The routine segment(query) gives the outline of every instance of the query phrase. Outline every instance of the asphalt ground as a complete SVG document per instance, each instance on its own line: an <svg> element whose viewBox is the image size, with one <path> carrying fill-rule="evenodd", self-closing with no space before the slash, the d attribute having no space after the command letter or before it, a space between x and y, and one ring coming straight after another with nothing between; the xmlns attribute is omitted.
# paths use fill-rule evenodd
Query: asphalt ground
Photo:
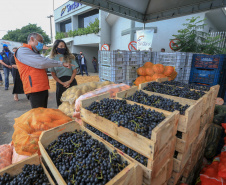
<svg viewBox="0 0 226 185"><path fill-rule="evenodd" d="M30 102L27 100L26 95L23 94L19 95L19 101L15 101L12 93L13 89L13 79L11 73L10 75L10 83L9 90L5 90L4 85L0 85L0 145L9 143L12 141L12 137L14 130L13 126L15 121L14 120L14 119L19 117L31 109ZM57 108L55 92L49 92L48 104L48 108ZM0 70L1 73L4 81L4 75L2 70ZM96 73L92 73L94 74L90 74L91 76L95 75L99 75ZM52 79L51 75L49 78Z"/></svg>

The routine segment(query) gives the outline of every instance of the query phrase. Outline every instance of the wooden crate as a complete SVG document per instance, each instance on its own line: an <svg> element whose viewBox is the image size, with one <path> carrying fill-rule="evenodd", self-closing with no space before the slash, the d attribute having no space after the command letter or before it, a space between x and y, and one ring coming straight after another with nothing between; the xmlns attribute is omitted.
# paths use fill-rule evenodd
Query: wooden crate
<svg viewBox="0 0 226 185"><path fill-rule="evenodd" d="M39 154L35 154L30 157L26 159L22 160L17 163L11 165L1 170L0 171L0 176L1 176L5 173L7 173L11 175L12 176L14 176L20 174L22 172L22 168L23 168L25 164L30 164L30 165L34 164L37 165L41 164L42 167L48 179L50 184L52 185L56 185L55 184L52 179L50 175L43 164L38 155Z"/></svg>
<svg viewBox="0 0 226 185"><path fill-rule="evenodd" d="M200 111L202 108L204 100L204 98L200 98L199 100L192 100L178 97L174 96L167 95L159 93L152 92L140 89L141 90L147 94L151 96L152 95L161 96L175 101L178 102L183 105L190 105L190 107L185 111L185 115L180 115L179 120L178 126L177 130L184 133L188 132L198 120L201 116L201 113L203 112ZM132 90L130 94L128 94L128 93L123 91L123 92L117 94L119 94L118 96L122 97L126 95L127 97L131 95L132 95ZM141 85L140 87L142 87ZM124 94L122 93L124 92ZM134 92L134 89L133 90Z"/></svg>
<svg viewBox="0 0 226 185"><path fill-rule="evenodd" d="M109 98L111 96L107 93L102 95L90 98L82 101L81 116L82 120L87 123L116 140L139 153L152 160L154 160L157 155L162 151L169 141L173 141L172 139L175 135L177 128L178 121L179 117L179 112L177 111L170 113L166 111L161 111L166 117L162 122L155 127L152 131L151 139L149 139L121 126L120 127L116 124L96 114L94 114L86 109L85 108L92 104L92 102L101 100L105 98ZM128 104L136 104L135 102L127 101ZM144 109L150 109L150 107L143 105ZM159 111L159 109L151 108L153 110Z"/></svg>
<svg viewBox="0 0 226 185"><path fill-rule="evenodd" d="M41 154L45 160L45 161L56 180L59 185L66 185L65 181L64 180L58 170L53 163L51 159L45 149L50 143L58 138L58 136L66 132L71 132L75 130L80 130L84 131L89 132L89 136L90 134L93 139L99 140L99 138L94 134L84 127L79 125L79 124L74 121L65 124L43 132L40 137L39 144L39 146ZM143 172L140 166L134 163L128 159L123 156L119 153L120 156L123 161L127 160L129 165L125 168L119 173L110 181L106 184L109 185L127 185L125 184L133 185L138 184L138 185L142 184L143 178L142 180L143 174L142 175ZM106 144L105 147L111 152L115 149Z"/></svg>
<svg viewBox="0 0 226 185"><path fill-rule="evenodd" d="M140 165L143 171L143 178L145 182L151 182L152 179L157 178L159 173L162 171L162 167L166 165L167 163L168 167L167 173L170 173L170 176L173 169L173 167L171 169L170 166L173 166L173 157L175 148L175 143L176 139L175 137L173 142L170 142L165 146L163 151L157 156L155 160L148 159L148 162L147 167L140 163L136 160L112 145L101 137L97 135L95 136L99 138L98 140L99 140L107 145L109 145L112 147L125 157L137 164ZM86 128L87 127L87 123L83 122L83 124ZM168 166L169 159L171 159L171 162ZM87 131L88 133L92 131ZM93 134L95 134L94 132ZM171 163L172 165L170 165Z"/></svg>
<svg viewBox="0 0 226 185"><path fill-rule="evenodd" d="M217 98L220 86L218 85L214 85L216 86L211 87L212 94L210 106L209 115L209 123L210 125L213 121L214 115L214 111L215 107L216 99Z"/></svg>

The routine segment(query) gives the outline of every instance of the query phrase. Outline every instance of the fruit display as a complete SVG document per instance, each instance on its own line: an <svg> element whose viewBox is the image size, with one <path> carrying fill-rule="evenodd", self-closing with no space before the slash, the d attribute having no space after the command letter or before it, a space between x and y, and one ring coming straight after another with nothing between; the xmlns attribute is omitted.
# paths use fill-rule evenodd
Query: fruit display
<svg viewBox="0 0 226 185"><path fill-rule="evenodd" d="M102 82L91 82L85 83L75 86L72 87L67 89L62 95L61 100L63 102L67 102L72 105L75 101L77 99L82 95L88 92L92 91L96 89L107 85L112 84L112 82L106 81Z"/></svg>
<svg viewBox="0 0 226 185"><path fill-rule="evenodd" d="M148 109L148 110L143 107L136 104L132 105L127 103L126 100L120 100L105 98L99 102L95 101L89 106L85 108L90 111L92 111L91 112L107 119L113 122L119 126L121 126L127 128L132 131L137 133L149 139L151 138L152 130L161 122L165 119L165 115L163 113L157 112L154 110Z"/></svg>
<svg viewBox="0 0 226 185"><path fill-rule="evenodd" d="M22 170L24 170L19 174L14 176L10 176L10 174L6 173L5 173L1 176L0 177L0 184L3 185L40 185L48 185L50 184L46 175L41 165L34 165L25 164Z"/></svg>
<svg viewBox="0 0 226 185"><path fill-rule="evenodd" d="M137 86L139 86L139 84L151 81L154 81L160 78L164 78L168 77L168 80L173 80L176 78L177 74L177 73L174 68L175 67L169 66L165 66L161 64L154 64L151 62L146 62L143 66L137 69L137 73L139 76L137 78L134 83Z"/></svg>
<svg viewBox="0 0 226 185"><path fill-rule="evenodd" d="M110 152L106 148L104 144L94 139L84 131L78 131L76 130L72 132L66 132L57 137L58 139L49 144L46 150L48 154L52 160L54 164L59 171L65 181L68 185L73 184L105 184L113 178L128 165L128 161L122 161L121 157L116 151Z"/></svg>
<svg viewBox="0 0 226 185"><path fill-rule="evenodd" d="M197 100L204 95L205 95L205 92L203 91L190 90L189 88L185 87L184 88L176 87L169 85L167 85L162 83L154 82L150 82L145 88L144 86L144 90L151 91L151 92L155 92L163 94L171 95L172 96L176 96L178 97L190 99Z"/></svg>
<svg viewBox="0 0 226 185"><path fill-rule="evenodd" d="M86 128L87 128L94 133L101 137L105 140L111 144L115 147L119 149L124 153L125 153L136 160L140 163L144 165L145 166L147 166L147 158L133 150L122 144L110 137L98 130L90 125L89 126L88 123Z"/></svg>
<svg viewBox="0 0 226 185"><path fill-rule="evenodd" d="M66 114L67 116L72 117L74 112L74 104L71 105L69 102L62 102L62 104L57 108Z"/></svg>
<svg viewBox="0 0 226 185"><path fill-rule="evenodd" d="M184 87L197 90L208 91L210 90L210 87L206 86L199 86L195 84L186 84L181 82L175 81L166 81L161 83L163 83L163 84L176 86L180 87Z"/></svg>
<svg viewBox="0 0 226 185"><path fill-rule="evenodd" d="M133 95L126 98L128 100L132 101L146 105L162 109L168 111L172 112L176 110L178 110L182 116L183 115L184 115L187 108L189 108L189 105L184 105L186 106L181 105L180 103L170 99L164 98L160 96L152 95L151 96L142 91L136 91Z"/></svg>
<svg viewBox="0 0 226 185"><path fill-rule="evenodd" d="M39 137L43 131L53 128L73 120L71 118L66 115L61 111L57 109L43 108L34 108L36 109L32 109L19 117L15 119L14 130L13 136L12 137L12 141L14 146L17 153L21 155L25 155L29 156L39 151L38 143L39 139Z"/></svg>

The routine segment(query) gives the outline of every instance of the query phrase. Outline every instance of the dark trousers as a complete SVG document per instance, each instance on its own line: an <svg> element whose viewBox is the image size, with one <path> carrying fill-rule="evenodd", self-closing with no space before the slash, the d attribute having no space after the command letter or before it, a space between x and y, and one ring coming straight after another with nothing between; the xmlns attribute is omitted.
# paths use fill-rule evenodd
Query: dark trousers
<svg viewBox="0 0 226 185"><path fill-rule="evenodd" d="M57 106L59 107L62 103L60 100L63 93L64 92L68 89L66 88L61 84L57 82L56 85L56 96ZM69 81L71 78L70 76L65 76L58 78L63 82ZM70 85L70 87L77 85L77 81L74 79Z"/></svg>
<svg viewBox="0 0 226 185"><path fill-rule="evenodd" d="M87 66L86 65L80 65L80 71L83 77L83 69L88 77Z"/></svg>
<svg viewBox="0 0 226 185"><path fill-rule="evenodd" d="M9 73L11 72L12 75L12 69L5 67L3 67L4 74L5 78L5 88L8 88L9 86Z"/></svg>
<svg viewBox="0 0 226 185"><path fill-rule="evenodd" d="M2 76L0 71L0 81L2 81Z"/></svg>
<svg viewBox="0 0 226 185"><path fill-rule="evenodd" d="M97 66L96 64L93 65L96 73L97 71L98 73Z"/></svg>
<svg viewBox="0 0 226 185"><path fill-rule="evenodd" d="M48 97L49 95L48 90L43 91L34 93L27 94L27 98L29 99L32 109L35 108L42 107L47 108L48 101Z"/></svg>

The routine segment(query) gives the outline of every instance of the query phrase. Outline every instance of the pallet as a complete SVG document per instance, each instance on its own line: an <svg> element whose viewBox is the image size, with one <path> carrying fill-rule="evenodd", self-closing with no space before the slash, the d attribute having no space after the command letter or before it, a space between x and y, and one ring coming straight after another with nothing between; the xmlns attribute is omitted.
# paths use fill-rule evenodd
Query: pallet
<svg viewBox="0 0 226 185"><path fill-rule="evenodd" d="M152 179L157 179L162 170L162 167L166 165L168 165L168 167L167 173L170 173L170 176L173 168L169 168L170 164L168 164L169 160L169 159L173 159L174 152L175 148L175 141L171 142L168 143L165 147L163 151L158 155L154 161L150 159L148 159L148 162L147 167L140 163L136 160L125 153L124 153L119 149L115 147L101 137L93 133L94 134L100 139L97 140L99 140L107 145L109 145L115 149L116 150L126 158L127 158L140 166L142 166L141 167L143 171L143 178L146 183L148 182L152 183ZM83 123L84 127L87 127L88 124L84 122ZM173 164L173 161L171 160L172 161L171 163ZM91 132L90 130L88 133ZM176 139L175 137L174 140ZM171 166L173 166L172 164Z"/></svg>
<svg viewBox="0 0 226 185"><path fill-rule="evenodd" d="M1 176L5 173L7 173L11 175L9 176L14 176L20 174L22 172L22 168L23 168L25 164L30 164L30 165L34 164L37 165L41 164L42 167L48 179L50 184L52 185L56 185L55 184L52 179L50 175L42 162L39 157L38 154L35 154L30 157L26 159L20 161L14 164L10 165L7 167L1 170L0 171L0 176Z"/></svg>
<svg viewBox="0 0 226 185"><path fill-rule="evenodd" d="M58 170L53 163L51 159L45 149L50 143L58 138L58 136L66 132L71 132L75 130L80 130L88 132L88 131L85 127L81 126L77 123L75 121L71 121L71 122L65 124L43 132L40 137L39 144L41 154L45 160L45 161L56 180L59 185L66 185L66 183L62 177ZM123 161L127 161L129 165L125 168L119 173L110 181L105 185L126 185L126 184L130 185L134 185L136 184L141 185L143 180L142 177L143 177L142 173L143 173L139 165L135 164L131 161L123 156L119 153L120 156ZM101 142L98 137L94 134L90 132L89 131L89 135L91 135L93 139L95 139ZM115 149L107 145L103 143L108 150L112 152Z"/></svg>
<svg viewBox="0 0 226 185"><path fill-rule="evenodd" d="M111 96L107 93L102 95L90 98L82 101L81 116L82 120L87 123L109 136L130 148L131 148L139 153L152 160L156 159L155 158L175 135L179 116L179 112L177 111L170 113L166 111L161 111L166 117L160 124L155 127L152 131L151 139L149 139L121 126L119 127L114 123L109 120L91 112L84 108L92 104L92 102L101 100L105 98L109 98ZM150 106L142 106L146 109L150 109L158 111L159 109L148 107ZM127 101L127 103L132 105L137 104L133 102Z"/></svg>

